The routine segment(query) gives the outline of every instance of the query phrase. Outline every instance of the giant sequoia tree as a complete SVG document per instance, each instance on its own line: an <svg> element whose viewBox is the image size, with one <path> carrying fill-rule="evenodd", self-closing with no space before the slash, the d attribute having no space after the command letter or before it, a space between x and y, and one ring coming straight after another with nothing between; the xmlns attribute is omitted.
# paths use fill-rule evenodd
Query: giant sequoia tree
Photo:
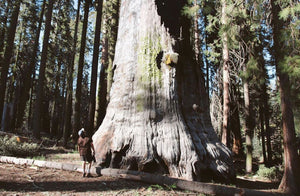
<svg viewBox="0 0 300 196"><path fill-rule="evenodd" d="M102 166L129 169L159 173L166 173L172 176L188 179L205 180L206 176L229 180L235 177L230 152L218 139L212 127L209 115L209 110L203 76L193 59L193 55L189 32L190 21L180 14L186 0L159 0L123 0L121 6L119 28L114 64L114 75L109 104L106 115L101 126L93 136L97 160ZM178 53L178 62L176 62Z"/></svg>

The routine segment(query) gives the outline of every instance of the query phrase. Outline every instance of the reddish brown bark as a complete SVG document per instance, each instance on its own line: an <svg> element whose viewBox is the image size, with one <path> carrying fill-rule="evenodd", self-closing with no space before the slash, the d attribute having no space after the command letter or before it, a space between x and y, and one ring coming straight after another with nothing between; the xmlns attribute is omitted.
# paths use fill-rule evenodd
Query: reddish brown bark
<svg viewBox="0 0 300 196"><path fill-rule="evenodd" d="M239 107L237 102L235 105L235 106L232 111L231 120L231 126L230 126L233 133L233 141L232 152L233 152L235 156L239 157L242 156L243 152L242 146L242 142L241 129L239 115Z"/></svg>
<svg viewBox="0 0 300 196"><path fill-rule="evenodd" d="M297 155L296 140L295 132L294 119L292 105L290 101L289 90L289 80L287 74L280 73L278 74L280 85L281 106L282 114L283 135L284 157L284 175L280 184L279 188L286 192L293 193L299 193L300 189L300 171L299 167L300 163L298 153Z"/></svg>
<svg viewBox="0 0 300 196"><path fill-rule="evenodd" d="M279 88L281 101L282 121L283 136L284 158L284 175L278 188L286 192L296 194L300 192L300 162L299 157L297 153L296 142L295 128L293 111L291 102L290 97L290 84L289 77L286 72L283 72L281 63L283 63L285 51L281 49L284 44L282 41L281 32L285 24L279 17L279 13L281 10L280 6L273 0L271 1L273 21L272 20L273 33L274 51L274 55L276 67L277 74L279 81Z"/></svg>
<svg viewBox="0 0 300 196"><path fill-rule="evenodd" d="M222 134L222 143L227 146L229 145L228 142L228 136L229 132L228 125L230 109L230 97L229 99L230 94L229 92L230 78L229 71L230 73L229 59L229 55L228 40L226 31L224 31L222 36L223 48L223 98L223 115ZM226 1L223 0L222 3L222 18L221 16L222 25L227 25L227 21L226 10L227 6Z"/></svg>

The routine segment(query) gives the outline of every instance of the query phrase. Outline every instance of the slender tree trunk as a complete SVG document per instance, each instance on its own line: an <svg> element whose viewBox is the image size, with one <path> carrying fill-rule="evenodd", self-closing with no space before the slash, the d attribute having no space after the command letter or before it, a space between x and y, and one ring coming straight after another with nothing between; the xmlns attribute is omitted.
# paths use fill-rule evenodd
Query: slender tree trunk
<svg viewBox="0 0 300 196"><path fill-rule="evenodd" d="M194 39L195 39L194 43L195 57L196 62L200 64L199 62L200 54L200 49L199 32L198 21L200 17L199 18L199 14L198 11L197 11L194 17ZM197 0L194 0L194 6L197 6L198 4Z"/></svg>
<svg viewBox="0 0 300 196"><path fill-rule="evenodd" d="M102 63L102 65L100 73L100 77L99 82L97 99L98 101L96 114L95 119L95 128L97 128L98 129L102 122L104 118L106 113L107 101L107 75L106 70L107 72L107 67L105 68ZM102 54L103 56L103 53Z"/></svg>
<svg viewBox="0 0 300 196"><path fill-rule="evenodd" d="M67 68L67 86L65 110L64 123L63 137L67 139L70 135L70 133L72 129L72 125L71 121L72 117L72 109L73 89L73 75L75 60L75 58L77 50L77 40L78 28L80 13L80 8L81 0L78 0L77 5L76 19L75 22L74 36L72 48L72 55L70 59L70 63ZM74 128L73 135L73 143L75 143L77 139L78 135L76 130Z"/></svg>
<svg viewBox="0 0 300 196"><path fill-rule="evenodd" d="M20 7L20 0L16 0L14 3L13 11L11 16L10 25L7 32L7 38L5 50L4 57L1 63L1 68L0 87L0 121L2 118L3 106L4 106L6 90L7 82L7 76L13 53L14 42L16 30Z"/></svg>
<svg viewBox="0 0 300 196"><path fill-rule="evenodd" d="M206 88L207 92L206 92L209 100L210 97L210 74L209 67L209 63L207 59L208 58L205 58L206 68ZM207 43L206 45L206 51L207 49Z"/></svg>
<svg viewBox="0 0 300 196"><path fill-rule="evenodd" d="M98 163L104 167L112 167L170 174L170 176L181 177L187 179L198 179L213 178L217 180L224 179L230 180L235 176L229 149L220 142L211 124L207 96L199 96L205 94L204 77L198 74L199 68L194 60L194 56L189 39L190 21L180 15L185 2L169 0L164 2L152 0L123 0L121 5L119 31L114 62L116 67L111 90L111 98L107 108L107 113L99 129L93 136L94 145L96 149L96 156ZM173 63L169 64L167 60L158 58L162 52L165 57L171 53ZM176 53L180 54L176 62Z"/></svg>
<svg viewBox="0 0 300 196"><path fill-rule="evenodd" d="M232 91L234 99L232 102L230 109L231 109L231 115L230 120L231 118L230 127L231 128L233 135L233 141L232 152L233 152L235 156L240 157L243 155L242 141L241 130L239 112L239 96L240 96L238 91L236 85L232 84Z"/></svg>
<svg viewBox="0 0 300 196"><path fill-rule="evenodd" d="M279 17L279 13L281 9L279 5L273 0L271 2L273 21L272 21L274 49L274 55L277 75L279 80L279 88L281 105L282 115L283 142L284 152L284 174L280 184L279 189L280 189L286 192L296 194L300 192L300 162L299 157L297 153L296 142L295 128L293 111L291 102L290 97L290 84L289 77L286 72L282 71L283 67L279 64L283 62L284 58L285 51L282 50L284 44L281 40L281 30L283 29L284 25L283 21Z"/></svg>
<svg viewBox="0 0 300 196"><path fill-rule="evenodd" d="M208 99L210 99L210 75L209 70L210 64L207 57L206 59L205 57L206 71L206 87ZM207 30L204 30L204 37L205 41L204 39L205 50L208 51L208 34ZM208 14L203 14L204 24L204 28L206 29L208 25ZM205 2L202 2L202 6L204 7L207 6L207 2L203 1Z"/></svg>
<svg viewBox="0 0 300 196"><path fill-rule="evenodd" d="M227 146L229 145L228 142L228 136L229 132L228 125L230 109L230 100L229 96L230 94L229 90L230 82L230 77L229 73L230 73L229 59L228 38L226 31L224 31L222 37L223 49L222 47L223 53L223 115L222 136L222 143ZM222 0L222 14L221 19L222 25L227 25L227 18L226 11L227 7L226 2L225 0Z"/></svg>
<svg viewBox="0 0 300 196"><path fill-rule="evenodd" d="M61 69L62 63L60 59L60 55L58 53L58 61L55 79L54 96L53 94L54 98L52 102L52 108L50 118L51 119L50 124L50 132L51 136L57 136L59 132L60 122L59 114L60 94L60 88L61 74L59 74L63 71Z"/></svg>
<svg viewBox="0 0 300 196"><path fill-rule="evenodd" d="M259 111L260 123L261 135L262 145L263 161L265 165L267 160L266 153L266 149L265 145L266 147L265 140L265 125L264 112L263 101L262 99L264 98L261 98L260 100Z"/></svg>
<svg viewBox="0 0 300 196"><path fill-rule="evenodd" d="M233 112L232 117L232 130L234 135L233 136L233 141L232 152L233 152L235 156L240 157L243 155L242 140L241 131L239 115L239 107L236 107Z"/></svg>
<svg viewBox="0 0 300 196"><path fill-rule="evenodd" d="M93 56L92 65L91 82L90 89L90 93L89 112L88 127L87 131L90 136L94 133L94 120L95 114L96 94L96 90L98 66L99 52L100 38L101 28L102 10L103 4L103 0L98 0L97 3L96 8L97 12L96 21L95 31L94 46Z"/></svg>
<svg viewBox="0 0 300 196"><path fill-rule="evenodd" d="M43 112L44 91L45 79L45 73L47 58L49 41L50 33L52 26L51 28L51 24L53 5L55 0L49 0L47 10L46 17L44 34L42 51L39 72L39 76L37 86L37 92L36 99L34 107L34 117L33 122L34 120L33 129L33 134L35 138L40 138L40 132L42 128L42 124Z"/></svg>
<svg viewBox="0 0 300 196"><path fill-rule="evenodd" d="M75 105L74 124L74 128L73 126L74 131L72 131L76 133L76 136L73 137L78 137L77 131L80 129L81 123L81 119L80 110L81 106L82 86L83 71L84 63L84 57L86 45L86 39L88 20L89 10L90 2L91 4L90 0L85 0L84 9L84 16L82 29L81 38L81 42L79 60L78 64L77 79L76 90L75 101ZM66 139L68 138L63 138L65 139L64 142L66 146Z"/></svg>
<svg viewBox="0 0 300 196"><path fill-rule="evenodd" d="M262 72L262 77L264 81L263 82L261 86L261 97L260 102L261 100L261 106L260 106L263 110L264 111L260 111L261 118L265 127L262 131L262 138L264 143L265 141L265 145L263 147L263 151L267 151L264 154L264 163L269 166L272 162L272 156L273 154L271 146L271 139L270 137L271 133L271 129L269 124L270 118L270 112L268 100L269 100L269 96L267 90L267 80L268 76L267 71L265 67L265 61L263 56L263 46L259 46L256 51L259 51L259 60Z"/></svg>
<svg viewBox="0 0 300 196"><path fill-rule="evenodd" d="M29 101L29 112L27 121L29 126L28 127L29 129L33 128L33 109L34 111L33 104L34 103L33 98L35 89L34 86L34 79L36 75L34 71L33 74L33 76L32 76L30 93L29 96L30 94Z"/></svg>
<svg viewBox="0 0 300 196"><path fill-rule="evenodd" d="M10 125L10 129L12 132L16 132L16 121L19 103L20 103L22 99L20 95L21 88L23 88L23 81L21 81L22 76L19 76L19 79L16 72L19 61L21 48L21 44L24 37L23 30L22 32L23 26L23 22L21 22L20 26L21 32L19 33L19 37L17 49L16 50L15 61L14 65L12 69L12 73L13 77L11 77L11 80L10 85L8 88L10 93L6 93L11 95L6 100L9 102L13 102L13 108L12 117ZM20 75L22 74L25 66L23 65L26 63L21 63L21 71ZM23 48L23 52L25 52L27 48Z"/></svg>
<svg viewBox="0 0 300 196"><path fill-rule="evenodd" d="M107 84L107 100L109 103L110 99L110 92L113 81L114 73L115 68L116 70L116 65L112 63L115 55L115 48L117 39L119 18L120 0L116 0L115 2L110 2L109 5L112 13L112 20L110 20L110 26L108 52L108 65Z"/></svg>
<svg viewBox="0 0 300 196"><path fill-rule="evenodd" d="M263 99L264 115L265 129L267 152L267 161L268 165L272 163L272 158L273 154L271 146L271 139L270 137L271 133L271 129L269 124L270 118L269 106L268 102L269 96L267 92L267 87L265 82L263 85ZM265 78L267 75L266 70L264 68L264 72Z"/></svg>
<svg viewBox="0 0 300 196"><path fill-rule="evenodd" d="M1 22L0 37L0 62L2 62L3 58L3 54L2 54L4 50L5 37L7 28L7 23L9 12L10 7L11 9L11 0L8 0L7 3L4 13L3 12L3 17ZM2 66L1 64L0 71L0 75L1 73Z"/></svg>
<svg viewBox="0 0 300 196"><path fill-rule="evenodd" d="M23 84L20 88L20 93L19 97L22 97L17 107L18 108L16 120L16 129L22 128L21 127L23 123L26 104L29 99L30 88L32 88L32 77L34 69L36 64L37 58L37 53L39 44L40 34L44 13L46 2L46 0L43 1L43 2L41 11L39 15L38 27L33 27L36 29L32 29L32 31L36 32L34 40L32 40L33 46L31 51L29 51L31 58L29 62L29 65L25 64L21 65L24 66L22 69L23 70L22 81L19 81Z"/></svg>
<svg viewBox="0 0 300 196"><path fill-rule="evenodd" d="M104 118L106 113L107 101L107 77L108 57L108 40L107 29L106 25L107 21L106 17L104 17L103 27L104 29L102 43L102 53L101 60L102 64L100 74L99 82L98 86L97 105L95 120L95 128L97 128L98 129L102 122Z"/></svg>
<svg viewBox="0 0 300 196"><path fill-rule="evenodd" d="M269 96L267 92L267 90L266 79L262 85L262 95L261 99L263 111L262 112L260 115L262 115L262 119L264 120L265 129L264 132L264 136L261 136L266 138L266 149L267 155L264 159L265 163L269 166L272 162L272 158L273 154L271 146L271 139L270 137L271 133L271 129L269 123L270 119L269 104L268 105ZM266 69L263 66L263 77L266 78L268 78ZM264 66L264 63L263 64Z"/></svg>
<svg viewBox="0 0 300 196"><path fill-rule="evenodd" d="M267 90L267 84L268 76L266 68L266 63L263 55L264 53L263 48L264 50L263 42L264 44L264 39L262 35L261 29L259 32L259 37L261 44L258 45L255 50L256 52L256 56L258 56L259 67L261 71L262 75L261 77L263 80L260 91L260 110L261 126L264 125L263 129L262 130L262 142L265 143L262 150L267 152L263 152L264 159L264 163L267 165L272 162L272 154L270 134L271 131L269 123L270 118L269 111L269 103L268 105L269 96ZM266 149L264 148L267 147Z"/></svg>
<svg viewBox="0 0 300 196"><path fill-rule="evenodd" d="M252 144L252 138L253 132L252 134L251 119L251 107L250 103L249 84L247 80L248 79L245 79L244 84L244 94L245 112L245 128L246 146L246 172L248 173L252 173L252 153L253 149ZM244 67L244 72L247 72L246 67Z"/></svg>

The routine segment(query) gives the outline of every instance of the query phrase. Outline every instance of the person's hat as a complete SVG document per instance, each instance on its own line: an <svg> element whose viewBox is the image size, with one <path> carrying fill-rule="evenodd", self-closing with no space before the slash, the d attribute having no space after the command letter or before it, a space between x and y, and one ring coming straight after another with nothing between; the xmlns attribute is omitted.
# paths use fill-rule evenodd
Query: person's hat
<svg viewBox="0 0 300 196"><path fill-rule="evenodd" d="M78 131L78 135L81 136L84 131L84 128L83 128Z"/></svg>

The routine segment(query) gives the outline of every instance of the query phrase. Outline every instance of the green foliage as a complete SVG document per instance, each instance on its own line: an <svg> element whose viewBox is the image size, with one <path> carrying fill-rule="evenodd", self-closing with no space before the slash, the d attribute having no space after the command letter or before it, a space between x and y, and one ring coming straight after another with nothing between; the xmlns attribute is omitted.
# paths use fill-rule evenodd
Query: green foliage
<svg viewBox="0 0 300 196"><path fill-rule="evenodd" d="M300 5L299 1L290 1L284 0L286 1L278 1L277 3L282 9L279 14L280 19L284 21L283 29L281 30L280 35L282 46L281 52L282 56L279 63L279 69L283 72L289 74L291 93L291 99L293 106L293 113L294 111L296 133L300 132L299 128L300 126L299 122L300 116L299 103L300 105L300 81L299 83L300 75L300 49L299 51L300 45L300 30L299 32L300 24Z"/></svg>
<svg viewBox="0 0 300 196"><path fill-rule="evenodd" d="M40 160L45 161L46 159L47 158L43 155L39 156L35 156L31 158L32 157L27 157L28 159L32 158L30 159L36 160Z"/></svg>
<svg viewBox="0 0 300 196"><path fill-rule="evenodd" d="M252 144L253 148L252 157L255 159L259 160L262 156L262 151L261 138L260 138L256 136L254 136L252 140ZM245 152L244 152L246 155L246 147L244 147Z"/></svg>
<svg viewBox="0 0 300 196"><path fill-rule="evenodd" d="M299 3L295 5L290 5L282 9L282 10L279 15L281 19L286 20L289 18L292 18L294 20L298 20L297 15L299 15L300 13L300 3Z"/></svg>
<svg viewBox="0 0 300 196"><path fill-rule="evenodd" d="M296 110L295 113L295 127L298 140L298 144L299 145L296 145L300 147L300 111ZM299 95L298 100L300 100L300 92Z"/></svg>
<svg viewBox="0 0 300 196"><path fill-rule="evenodd" d="M196 5L193 0L189 0L187 4L185 5L183 9L182 14L190 18L194 17L199 11L199 7L198 2Z"/></svg>
<svg viewBox="0 0 300 196"><path fill-rule="evenodd" d="M150 185L148 188L149 191L156 190L164 190L164 187L160 185L156 184L154 185Z"/></svg>
<svg viewBox="0 0 300 196"><path fill-rule="evenodd" d="M300 55L297 55L293 56L286 56L284 60L280 63L280 67L281 67L283 72L288 73L289 76L293 79L293 78L298 79L300 78Z"/></svg>
<svg viewBox="0 0 300 196"><path fill-rule="evenodd" d="M171 186L166 185L162 186L157 184L153 185L150 185L147 189L148 191L163 190L169 190L169 191L177 188L175 184L169 185Z"/></svg>
<svg viewBox="0 0 300 196"><path fill-rule="evenodd" d="M39 146L40 145L35 144L31 144L26 142L22 143L17 141L16 137L12 137L10 138L6 136L4 137L0 137L0 155L8 156L25 157L34 156L38 154Z"/></svg>
<svg viewBox="0 0 300 196"><path fill-rule="evenodd" d="M141 42L141 44L138 50L139 55L138 56L138 75L140 88L144 90L152 89L153 88L151 84L154 81L158 83L157 85L160 86L162 85L162 74L161 70L158 69L157 65L156 58L158 54L162 49L162 47L160 43L160 38L158 34L157 36L153 36L153 37L157 37L157 39L151 39L151 36L147 36L141 39L140 44ZM136 102L137 110L139 111L143 111L145 102L146 101L144 92L142 90L141 92L136 94Z"/></svg>
<svg viewBox="0 0 300 196"><path fill-rule="evenodd" d="M261 177L268 178L269 180L276 181L280 180L282 178L283 172L282 168L275 166L268 168L263 165L260 165L259 168L258 172L257 170L257 175Z"/></svg>
<svg viewBox="0 0 300 196"><path fill-rule="evenodd" d="M218 26L219 20L217 17L210 15L207 16L208 24L206 28L207 31L210 32L214 31L217 26Z"/></svg>
<svg viewBox="0 0 300 196"><path fill-rule="evenodd" d="M174 184L173 184L169 186L166 185L167 189L170 190L176 189L178 187Z"/></svg>
<svg viewBox="0 0 300 196"><path fill-rule="evenodd" d="M241 70L240 75L241 78L246 80L253 79L254 79L255 75L258 73L259 69L258 60L253 57L251 57L248 61L246 66L248 70L244 71ZM256 80L255 80L256 82L258 81Z"/></svg>

